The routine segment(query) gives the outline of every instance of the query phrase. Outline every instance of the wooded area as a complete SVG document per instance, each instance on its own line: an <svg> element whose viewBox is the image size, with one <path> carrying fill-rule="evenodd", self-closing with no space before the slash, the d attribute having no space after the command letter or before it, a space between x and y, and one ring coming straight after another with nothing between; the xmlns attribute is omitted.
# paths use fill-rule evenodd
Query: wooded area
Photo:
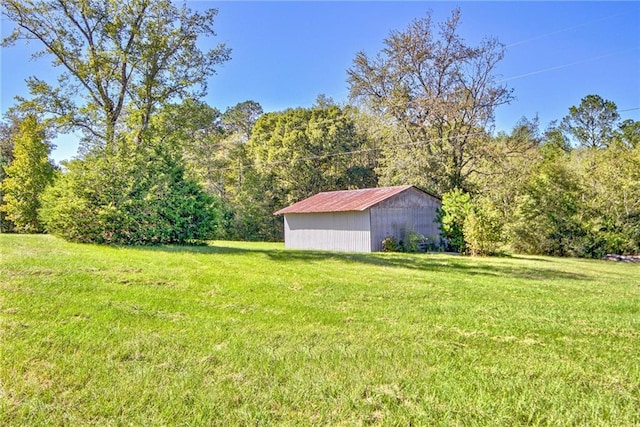
<svg viewBox="0 0 640 427"><path fill-rule="evenodd" d="M249 100L221 112L203 102L207 81L217 66L230 59L230 50L222 44L203 52L196 41L212 35L216 9L201 13L164 1L131 0L116 4L90 1L38 1L29 6L18 0L4 1L3 14L17 25L14 33L2 42L3 48L22 40L37 41L62 71L56 86L33 77L28 80L31 98L19 99L3 120L0 135L0 224L3 232L49 232L73 241L113 244L185 243L208 239L282 240L282 220L272 212L320 191L413 184L443 196L443 208L439 218L448 249L471 254L493 254L507 251L582 257L640 253L640 121L621 120L615 102L587 93L578 106L567 105L567 115L543 127L536 117L523 119L509 132L491 132L496 107L512 100L512 91L496 79L495 68L504 56L504 46L495 38L471 47L459 35L460 10L454 9L446 22L433 23L430 16L415 20L408 28L391 32L379 53L358 52L347 72L351 103L343 106L320 94L314 107L264 113L259 103ZM77 158L55 167L48 158L54 135L71 131L83 133L82 148Z"/></svg>

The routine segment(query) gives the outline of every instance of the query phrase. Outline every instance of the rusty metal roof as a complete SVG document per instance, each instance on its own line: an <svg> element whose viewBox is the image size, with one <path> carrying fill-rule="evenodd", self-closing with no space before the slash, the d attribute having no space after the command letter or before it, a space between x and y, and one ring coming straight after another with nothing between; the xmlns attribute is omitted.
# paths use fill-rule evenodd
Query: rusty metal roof
<svg viewBox="0 0 640 427"><path fill-rule="evenodd" d="M274 213L274 215L296 213L320 213L333 212L356 211L363 211L381 202L410 188L414 188L413 185L400 186L339 191L322 192L284 208Z"/></svg>

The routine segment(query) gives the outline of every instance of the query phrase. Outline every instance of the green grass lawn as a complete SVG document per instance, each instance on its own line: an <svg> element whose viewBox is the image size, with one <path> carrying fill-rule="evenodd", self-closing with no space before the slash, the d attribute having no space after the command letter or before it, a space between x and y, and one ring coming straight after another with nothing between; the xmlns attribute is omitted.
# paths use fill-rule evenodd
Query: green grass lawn
<svg viewBox="0 0 640 427"><path fill-rule="evenodd" d="M338 254L284 250L281 244L214 242L205 247L121 248L71 244L49 236L0 235L0 352L0 425L441 425L640 425L640 265L539 257L470 258L445 255L371 254Z"/></svg>

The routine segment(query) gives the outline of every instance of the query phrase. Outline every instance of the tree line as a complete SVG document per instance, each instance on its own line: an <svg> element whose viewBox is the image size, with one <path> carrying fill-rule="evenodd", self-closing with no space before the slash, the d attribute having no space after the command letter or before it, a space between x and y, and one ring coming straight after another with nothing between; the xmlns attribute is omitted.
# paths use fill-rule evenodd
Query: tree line
<svg viewBox="0 0 640 427"><path fill-rule="evenodd" d="M221 43L204 52L197 41L214 36L215 8L200 13L168 1L131 0L119 3L79 0L23 2L7 0L2 13L16 24L14 32L2 42L5 47L21 40L36 40L62 72L56 86L32 76L27 82L31 97L18 99L0 125L0 224L3 232L49 232L73 241L118 244L188 243L208 239L281 240L283 221L272 213L282 207L320 191L392 185L414 184L442 195L443 207L439 215L444 241L450 250L476 254L494 254L502 251L596 257L609 253L639 253L640 245L640 121L621 120L615 103L590 94L564 116L542 129L537 118L523 118L510 132L490 133L496 107L512 101L512 91L496 79L496 66L504 57L504 46L493 37L471 46L459 35L461 11L455 8L447 20L434 24L430 14L411 23L405 30L391 32L378 53L358 52L346 74L351 102L340 105L320 94L312 107L265 113L258 103L250 100L220 111L203 102L207 80L232 52ZM72 130L83 134L79 156L56 167L48 158L55 134Z"/></svg>

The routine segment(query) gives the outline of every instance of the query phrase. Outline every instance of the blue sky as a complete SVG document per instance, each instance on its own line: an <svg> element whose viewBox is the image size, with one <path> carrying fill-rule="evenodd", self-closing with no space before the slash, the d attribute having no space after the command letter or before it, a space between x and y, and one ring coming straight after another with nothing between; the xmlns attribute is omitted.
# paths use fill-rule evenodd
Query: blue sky
<svg viewBox="0 0 640 427"><path fill-rule="evenodd" d="M321 92L339 102L347 102L346 69L350 67L357 52L361 50L373 55L382 48L384 40L392 30L403 30L414 19L423 17L431 9L435 22L445 20L453 7L460 6L462 13L461 34L472 45L484 37L494 36L507 46L506 55L497 70L516 98L510 105L501 107L496 111L496 129L509 131L523 115L532 119L537 113L544 128L552 120L560 119L587 94L597 94L616 103L623 118L640 119L640 2L420 2L416 1L400 2L302 2L191 1L190 6L197 9L212 7L220 10L215 26L218 35L211 43L225 42L232 50L232 59L220 67L209 83L208 103L222 110L249 99L259 102L266 111L277 111L292 107L310 107ZM24 81L30 74L52 79L55 75L47 58L29 61L29 54L36 46L18 45L1 50L1 112L11 106L15 95L26 94ZM58 147L53 155L57 161L74 156L77 148L73 137L56 140ZM12 24L2 20L2 36L7 34Z"/></svg>

